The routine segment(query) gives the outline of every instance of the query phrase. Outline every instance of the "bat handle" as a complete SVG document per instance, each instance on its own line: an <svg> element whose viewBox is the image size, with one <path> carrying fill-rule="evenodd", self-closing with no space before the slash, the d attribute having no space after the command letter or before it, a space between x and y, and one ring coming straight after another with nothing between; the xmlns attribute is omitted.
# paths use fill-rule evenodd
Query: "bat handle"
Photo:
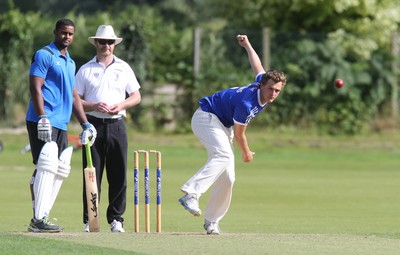
<svg viewBox="0 0 400 255"><path fill-rule="evenodd" d="M86 152L86 156L88 167L93 167L93 165L91 151L90 139L89 137L89 141L85 146Z"/></svg>

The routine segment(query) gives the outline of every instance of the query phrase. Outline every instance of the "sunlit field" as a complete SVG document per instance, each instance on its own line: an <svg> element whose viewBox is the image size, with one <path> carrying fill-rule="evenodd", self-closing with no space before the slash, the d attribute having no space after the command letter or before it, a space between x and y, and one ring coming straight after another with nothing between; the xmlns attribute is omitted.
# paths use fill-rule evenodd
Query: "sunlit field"
<svg viewBox="0 0 400 255"><path fill-rule="evenodd" d="M177 201L182 194L178 188L206 161L206 152L193 135L151 134L134 133L133 129L130 134L128 199L127 210L124 216L126 233L111 233L105 218L107 199L107 183L104 177L102 185L102 199L100 203L101 233L83 233L82 212L82 181L81 150L76 150L73 155L71 175L65 181L51 214L52 220L65 228L65 232L53 234L33 234L26 231L32 215L29 182L33 169L30 152L20 154L27 142L27 136L23 130L20 134L0 133L4 148L0 155L1 203L0 254L175 254L350 254L398 254L400 247L400 192L400 135L395 134L348 137L332 137L298 133L282 133L263 130L248 132L250 148L256 152L253 163L242 163L240 153L236 150L236 180L231 208L220 224L222 236L207 236L202 226L204 218L191 216ZM137 149L156 149L163 153L162 172L162 233L155 233L155 160L150 162L152 188L151 225L152 233L144 233L143 213L141 217L141 233L133 233L133 152ZM207 202L208 192L200 198L200 205L203 210ZM141 203L141 213L145 209Z"/></svg>

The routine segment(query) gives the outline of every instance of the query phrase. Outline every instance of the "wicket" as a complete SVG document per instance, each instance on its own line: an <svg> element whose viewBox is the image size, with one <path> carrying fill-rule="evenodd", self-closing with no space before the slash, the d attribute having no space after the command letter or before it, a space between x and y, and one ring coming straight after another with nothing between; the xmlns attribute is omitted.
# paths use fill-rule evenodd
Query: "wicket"
<svg viewBox="0 0 400 255"><path fill-rule="evenodd" d="M155 153L156 157L156 220L156 232L161 232L161 152L154 150L135 150L134 153L134 231L139 233L139 216L139 158L140 154L144 154L144 190L145 212L145 231L150 233L150 193L149 170L149 154Z"/></svg>

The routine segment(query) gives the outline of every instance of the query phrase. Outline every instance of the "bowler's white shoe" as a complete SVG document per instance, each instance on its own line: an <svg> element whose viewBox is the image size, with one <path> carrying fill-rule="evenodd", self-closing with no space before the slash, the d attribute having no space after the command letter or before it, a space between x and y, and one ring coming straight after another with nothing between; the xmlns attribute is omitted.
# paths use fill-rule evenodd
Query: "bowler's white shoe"
<svg viewBox="0 0 400 255"><path fill-rule="evenodd" d="M199 203L198 200L197 195L193 194L186 194L186 195L179 199L179 201L184 208L188 211L195 216L199 216L201 215L201 211L199 207Z"/></svg>
<svg viewBox="0 0 400 255"><path fill-rule="evenodd" d="M220 233L221 233L217 222L212 222L205 220L204 228L207 232L208 235L220 235Z"/></svg>
<svg viewBox="0 0 400 255"><path fill-rule="evenodd" d="M125 230L123 228L123 224L120 222L114 219L113 222L112 221L110 225L111 231L112 232L118 232L125 233Z"/></svg>

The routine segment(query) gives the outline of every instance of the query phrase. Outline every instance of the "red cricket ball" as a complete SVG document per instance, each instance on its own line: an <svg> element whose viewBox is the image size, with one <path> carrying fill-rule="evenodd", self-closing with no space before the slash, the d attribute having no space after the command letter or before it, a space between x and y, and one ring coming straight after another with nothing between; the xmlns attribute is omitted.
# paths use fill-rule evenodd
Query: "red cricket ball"
<svg viewBox="0 0 400 255"><path fill-rule="evenodd" d="M336 78L335 83L336 88L340 89L341 88L345 85L344 84L343 80L339 79L337 79Z"/></svg>

